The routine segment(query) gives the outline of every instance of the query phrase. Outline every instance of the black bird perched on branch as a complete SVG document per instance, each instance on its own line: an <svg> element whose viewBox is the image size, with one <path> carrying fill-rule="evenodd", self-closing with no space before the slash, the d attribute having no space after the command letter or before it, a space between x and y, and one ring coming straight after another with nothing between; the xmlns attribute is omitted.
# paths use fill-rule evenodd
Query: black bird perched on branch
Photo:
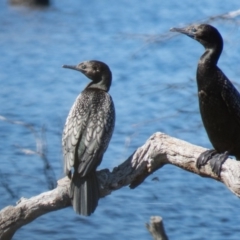
<svg viewBox="0 0 240 240"><path fill-rule="evenodd" d="M70 111L64 127L62 141L64 157L64 170L66 175L71 176L71 182L70 193L74 210L79 214L87 216L91 215L97 207L99 198L99 188L96 173L97 166L101 163L103 155L107 148L113 132L115 123L115 111L112 99L108 92L111 86L112 76L110 69L105 63L93 60L80 63L76 66L63 65L63 67L73 69L81 72L87 77L92 80L81 93L77 98ZM74 167L74 172L72 177L71 170Z"/></svg>
<svg viewBox="0 0 240 240"><path fill-rule="evenodd" d="M182 28L174 28L170 31L180 32L198 41L204 46L205 50L198 63L197 72L197 79L199 103L200 111L203 123L209 138L214 148L214 149L203 152L197 159L197 168L199 169L209 161L213 172L220 176L222 165L229 155L233 155L240 160L240 94L222 71L218 68L217 63L223 48L223 41L221 36L217 29L210 25L206 24L197 24Z"/></svg>

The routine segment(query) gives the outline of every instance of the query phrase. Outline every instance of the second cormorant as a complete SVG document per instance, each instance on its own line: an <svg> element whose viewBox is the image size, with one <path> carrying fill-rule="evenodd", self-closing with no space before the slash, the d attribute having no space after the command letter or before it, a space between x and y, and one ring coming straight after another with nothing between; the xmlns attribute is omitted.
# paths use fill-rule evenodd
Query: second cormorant
<svg viewBox="0 0 240 240"><path fill-rule="evenodd" d="M102 162L103 155L107 148L113 132L115 123L115 111L112 99L108 92L111 86L112 76L110 69L105 63L93 60L89 61L83 62L75 66L64 65L63 67L73 69L81 72L91 80L82 93L77 98L71 109L67 118L63 132L62 142L64 157L64 171L71 179L70 195L72 199L72 204L75 211L79 214L87 216L91 215L94 211L98 204L99 196L99 188L96 173L96 168ZM71 173L72 167L75 172Z"/></svg>
<svg viewBox="0 0 240 240"><path fill-rule="evenodd" d="M214 149L203 152L197 159L197 168L199 169L209 161L212 169L219 177L220 175L222 165L229 155L233 155L240 160L240 94L222 71L218 68L217 63L223 48L223 41L221 36L217 29L210 25L206 24L197 24L182 28L174 28L170 30L182 33L198 41L204 46L205 50L198 63L197 72L197 79L199 103L200 111L203 123L209 138L214 148Z"/></svg>

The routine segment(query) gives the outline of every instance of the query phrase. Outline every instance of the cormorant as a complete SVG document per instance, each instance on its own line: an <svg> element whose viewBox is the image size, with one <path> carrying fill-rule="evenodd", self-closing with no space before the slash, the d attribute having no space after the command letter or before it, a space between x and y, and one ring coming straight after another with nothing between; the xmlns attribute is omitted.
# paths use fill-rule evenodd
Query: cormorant
<svg viewBox="0 0 240 240"><path fill-rule="evenodd" d="M108 93L111 85L112 76L110 69L105 63L94 60L82 62L76 66L63 65L63 67L73 69L81 72L92 81L86 87L77 98L71 109L67 118L63 132L62 142L64 157L64 171L71 179L70 195L72 199L72 204L76 213L87 216L91 215L97 207L99 198L99 188L96 173L97 166L101 163L103 155L107 148L113 132L115 123L115 111L114 104L111 97ZM74 169L73 176L71 172L72 167Z"/></svg>
<svg viewBox="0 0 240 240"><path fill-rule="evenodd" d="M217 63L223 48L223 40L217 29L210 25L206 24L197 24L182 28L174 28L170 31L180 32L198 41L204 46L205 50L204 54L200 58L197 69L197 79L199 103L200 111L203 123L209 138L214 148L214 149L205 151L198 157L196 166L199 169L209 161L213 172L220 176L222 165L229 155L233 155L240 160L240 95L234 86L220 69L218 68Z"/></svg>

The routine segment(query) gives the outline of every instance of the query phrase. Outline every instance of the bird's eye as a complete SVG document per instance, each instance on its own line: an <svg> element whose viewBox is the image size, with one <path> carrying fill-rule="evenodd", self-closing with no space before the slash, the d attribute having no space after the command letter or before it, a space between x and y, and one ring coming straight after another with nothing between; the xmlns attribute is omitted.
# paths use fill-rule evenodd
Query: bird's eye
<svg viewBox="0 0 240 240"><path fill-rule="evenodd" d="M193 27L192 30L193 33L196 33L197 31L197 29Z"/></svg>
<svg viewBox="0 0 240 240"><path fill-rule="evenodd" d="M86 65L82 65L82 69L86 69Z"/></svg>

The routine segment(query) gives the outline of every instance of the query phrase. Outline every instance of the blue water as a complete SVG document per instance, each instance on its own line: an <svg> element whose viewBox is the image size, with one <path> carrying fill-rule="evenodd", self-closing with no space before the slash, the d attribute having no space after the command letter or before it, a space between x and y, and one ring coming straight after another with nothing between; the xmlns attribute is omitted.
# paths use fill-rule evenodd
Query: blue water
<svg viewBox="0 0 240 240"><path fill-rule="evenodd" d="M197 61L203 52L202 46L189 38L168 32L170 27L177 27L204 20L209 17L240 9L239 0L208 0L200 1L154 0L143 2L135 0L110 1L71 1L53 1L51 7L42 9L33 9L9 6L6 1L0 1L0 84L0 115L12 120L32 124L40 137L42 126L46 129L47 156L53 168L57 179L62 178L61 132L69 110L79 92L85 87L88 81L84 76L77 72L60 68L64 64L76 64L85 60L97 59L106 62L111 68L113 75L113 82L110 92L114 100L117 114L115 131L100 168L113 168L126 159L136 148L140 146L156 131L161 131L178 138L206 147L211 147L200 119L196 94L195 74ZM21 229L16 233L13 239L102 239L152 239L144 225L153 214L163 216L166 231L170 239L190 239L235 240L240 239L239 199L222 184L210 179L205 179L172 166L166 166L151 176L135 190L131 190L127 187L113 193L100 201L96 212L89 218L80 217L69 208L44 215ZM23 149L36 150L35 137L28 128L0 120L0 151L1 155L0 170L0 208L13 204L21 197L31 197L48 190L48 186L44 172L44 163L37 154L24 154ZM239 18L230 21L218 19L211 23L221 31L225 42L225 46L219 65L229 78L238 84L240 72L239 64L240 40ZM163 41L154 41L158 35L165 35ZM158 177L160 181L152 181L152 177Z"/></svg>

